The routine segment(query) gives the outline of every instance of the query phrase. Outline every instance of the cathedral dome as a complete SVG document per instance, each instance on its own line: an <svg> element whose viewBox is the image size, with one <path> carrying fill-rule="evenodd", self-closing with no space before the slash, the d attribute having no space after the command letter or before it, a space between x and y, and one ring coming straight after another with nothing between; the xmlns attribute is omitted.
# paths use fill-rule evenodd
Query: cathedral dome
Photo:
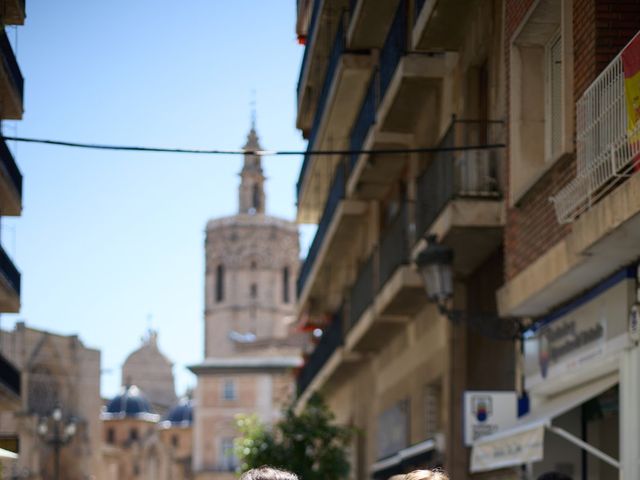
<svg viewBox="0 0 640 480"><path fill-rule="evenodd" d="M130 385L122 388L121 392L112 399L107 405L102 414L102 418L106 420L112 419L133 418L152 421L157 421L158 415L154 414L150 403L138 387L134 385Z"/></svg>
<svg viewBox="0 0 640 480"><path fill-rule="evenodd" d="M194 400L188 397L182 397L177 404L172 407L164 418L161 425L163 428L182 427L188 427L192 425L193 420Z"/></svg>

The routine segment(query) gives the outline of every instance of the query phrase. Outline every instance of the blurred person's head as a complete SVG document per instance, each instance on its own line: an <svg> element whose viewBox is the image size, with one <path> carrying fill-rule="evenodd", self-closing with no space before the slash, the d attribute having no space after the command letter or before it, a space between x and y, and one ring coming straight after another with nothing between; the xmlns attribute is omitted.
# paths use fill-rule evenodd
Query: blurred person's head
<svg viewBox="0 0 640 480"><path fill-rule="evenodd" d="M572 478L568 475L559 472L551 471L549 472L543 473L543 474L539 476L537 480L572 480Z"/></svg>
<svg viewBox="0 0 640 480"><path fill-rule="evenodd" d="M245 472L240 476L239 480L298 480L297 475L291 472L285 470L272 467L266 465L257 468L251 469Z"/></svg>
<svg viewBox="0 0 640 480"><path fill-rule="evenodd" d="M404 480L449 480L449 478L443 471L439 470L415 470L407 474L406 473Z"/></svg>

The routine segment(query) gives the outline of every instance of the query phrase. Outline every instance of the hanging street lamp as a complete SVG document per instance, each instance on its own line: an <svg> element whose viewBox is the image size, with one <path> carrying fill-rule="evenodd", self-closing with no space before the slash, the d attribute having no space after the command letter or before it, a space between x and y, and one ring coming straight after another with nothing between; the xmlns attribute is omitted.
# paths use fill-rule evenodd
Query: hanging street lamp
<svg viewBox="0 0 640 480"><path fill-rule="evenodd" d="M465 324L478 333L491 338L509 340L520 339L524 331L530 326L518 317L503 318L493 313L471 313L464 310L457 310L450 307L453 294L453 263L454 253L452 248L439 242L434 234L426 237L427 245L415 258L415 263L423 280L427 296L429 300L436 303L441 314L445 316L455 324Z"/></svg>

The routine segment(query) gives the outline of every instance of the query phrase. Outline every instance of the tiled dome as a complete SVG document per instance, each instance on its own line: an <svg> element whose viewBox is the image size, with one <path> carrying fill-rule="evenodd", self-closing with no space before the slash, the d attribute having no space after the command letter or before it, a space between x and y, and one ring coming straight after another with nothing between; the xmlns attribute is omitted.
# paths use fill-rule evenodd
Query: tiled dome
<svg viewBox="0 0 640 480"><path fill-rule="evenodd" d="M150 403L138 387L133 385L123 387L121 392L110 401L104 410L102 415L103 419L137 418L152 421L157 420L158 416L154 414Z"/></svg>
<svg viewBox="0 0 640 480"><path fill-rule="evenodd" d="M189 397L182 397L178 402L178 403L171 408L165 417L162 422L162 426L166 428L177 427L186 427L191 426L193 419L194 401Z"/></svg>

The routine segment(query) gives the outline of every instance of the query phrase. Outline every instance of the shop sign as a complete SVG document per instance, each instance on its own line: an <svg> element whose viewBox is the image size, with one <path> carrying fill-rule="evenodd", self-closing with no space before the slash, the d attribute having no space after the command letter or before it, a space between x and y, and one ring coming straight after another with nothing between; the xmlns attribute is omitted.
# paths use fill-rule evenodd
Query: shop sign
<svg viewBox="0 0 640 480"><path fill-rule="evenodd" d="M605 356L619 354L626 344L628 336L628 324L631 284L627 279L619 282L600 294L547 324L524 341L524 368L526 389L530 389L543 382L551 381L571 372L584 371L602 361Z"/></svg>
<svg viewBox="0 0 640 480"><path fill-rule="evenodd" d="M481 440L473 445L470 469L472 473L492 470L539 461L543 459L544 425L540 424L517 433L513 433L503 438L493 438L485 442Z"/></svg>
<svg viewBox="0 0 640 480"><path fill-rule="evenodd" d="M515 392L509 391L465 391L464 396L464 431L465 443L468 447L481 437L496 433L506 426L513 424L517 417L517 396Z"/></svg>

